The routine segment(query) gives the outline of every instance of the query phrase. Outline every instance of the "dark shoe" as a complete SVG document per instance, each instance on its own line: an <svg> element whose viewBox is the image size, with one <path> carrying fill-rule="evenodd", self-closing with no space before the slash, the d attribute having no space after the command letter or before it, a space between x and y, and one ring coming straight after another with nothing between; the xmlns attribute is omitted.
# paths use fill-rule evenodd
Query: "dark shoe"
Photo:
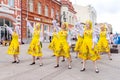
<svg viewBox="0 0 120 80"><path fill-rule="evenodd" d="M54 65L54 68L58 68L59 66L60 65L56 65L55 67Z"/></svg>
<svg viewBox="0 0 120 80"><path fill-rule="evenodd" d="M83 61L80 63L83 64Z"/></svg>
<svg viewBox="0 0 120 80"><path fill-rule="evenodd" d="M60 62L65 62L65 59L64 59Z"/></svg>
<svg viewBox="0 0 120 80"><path fill-rule="evenodd" d="M99 73L99 71L97 67L95 71L97 73Z"/></svg>
<svg viewBox="0 0 120 80"><path fill-rule="evenodd" d="M20 60L19 60L15 63L20 63Z"/></svg>
<svg viewBox="0 0 120 80"><path fill-rule="evenodd" d="M52 57L55 57L55 55L52 55Z"/></svg>
<svg viewBox="0 0 120 80"><path fill-rule="evenodd" d="M72 69L72 65L71 67L69 64L68 69Z"/></svg>
<svg viewBox="0 0 120 80"><path fill-rule="evenodd" d="M11 62L14 63L16 63L16 61Z"/></svg>
<svg viewBox="0 0 120 80"><path fill-rule="evenodd" d="M85 71L85 68L83 68L80 70L81 72Z"/></svg>
<svg viewBox="0 0 120 80"><path fill-rule="evenodd" d="M40 63L40 67L43 66L43 63Z"/></svg>
<svg viewBox="0 0 120 80"><path fill-rule="evenodd" d="M37 57L36 60L39 60L39 57Z"/></svg>
<svg viewBox="0 0 120 80"><path fill-rule="evenodd" d="M112 60L112 58L109 58L109 60Z"/></svg>
<svg viewBox="0 0 120 80"><path fill-rule="evenodd" d="M79 58L77 56L74 58Z"/></svg>
<svg viewBox="0 0 120 80"><path fill-rule="evenodd" d="M34 62L29 65L34 65L36 63Z"/></svg>

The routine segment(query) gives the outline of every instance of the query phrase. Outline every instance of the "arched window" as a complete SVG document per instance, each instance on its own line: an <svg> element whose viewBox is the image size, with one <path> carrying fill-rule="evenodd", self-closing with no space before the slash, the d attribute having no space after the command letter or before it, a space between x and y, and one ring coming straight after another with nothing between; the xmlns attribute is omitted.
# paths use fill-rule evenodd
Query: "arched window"
<svg viewBox="0 0 120 80"><path fill-rule="evenodd" d="M8 0L8 4L10 7L14 7L14 5L15 1L13 0Z"/></svg>
<svg viewBox="0 0 120 80"><path fill-rule="evenodd" d="M55 16L54 15L54 8L51 8L51 17Z"/></svg>
<svg viewBox="0 0 120 80"><path fill-rule="evenodd" d="M41 14L42 8L41 7L41 3L39 1L38 6L38 14Z"/></svg>
<svg viewBox="0 0 120 80"><path fill-rule="evenodd" d="M4 25L5 24L6 24L10 27L13 28L12 21L2 18L0 18L0 41L5 40L11 40L11 36L7 30L6 29Z"/></svg>
<svg viewBox="0 0 120 80"><path fill-rule="evenodd" d="M32 12L33 12L33 0L29 0L28 5L29 3L28 8L29 6L29 11Z"/></svg>
<svg viewBox="0 0 120 80"><path fill-rule="evenodd" d="M48 6L45 6L45 16L48 16Z"/></svg>

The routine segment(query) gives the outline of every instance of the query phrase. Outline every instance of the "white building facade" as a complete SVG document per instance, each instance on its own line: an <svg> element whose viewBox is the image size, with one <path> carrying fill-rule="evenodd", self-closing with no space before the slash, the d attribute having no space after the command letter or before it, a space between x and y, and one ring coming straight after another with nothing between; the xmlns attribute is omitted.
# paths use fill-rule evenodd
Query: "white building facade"
<svg viewBox="0 0 120 80"><path fill-rule="evenodd" d="M86 20L90 20L94 23L92 24L95 25L97 17L97 14L95 9L93 9L95 8L90 5L86 6L74 5L75 10L77 13L76 12L77 20L78 21L79 21L83 23L87 22L86 21Z"/></svg>
<svg viewBox="0 0 120 80"><path fill-rule="evenodd" d="M0 42L7 40L11 40L11 37L9 33L5 28L4 24L7 24L9 27L14 28L15 27L14 23L16 23L19 27L21 31L21 0L0 0ZM19 35L20 37L19 38L21 39L21 32Z"/></svg>
<svg viewBox="0 0 120 80"><path fill-rule="evenodd" d="M73 7L72 3L68 0L61 0L61 5L62 3L61 8L61 22L68 22L69 26L69 27L73 27L76 21L76 15L75 17L76 12Z"/></svg>

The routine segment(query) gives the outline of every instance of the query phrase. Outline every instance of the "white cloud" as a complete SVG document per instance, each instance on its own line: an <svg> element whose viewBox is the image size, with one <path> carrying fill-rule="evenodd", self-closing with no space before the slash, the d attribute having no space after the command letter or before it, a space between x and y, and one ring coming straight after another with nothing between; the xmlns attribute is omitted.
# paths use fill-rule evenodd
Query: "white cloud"
<svg viewBox="0 0 120 80"><path fill-rule="evenodd" d="M107 22L111 24L112 24L113 28L113 32L119 32L120 34L120 29L119 28L120 24L119 20L120 22L120 4L119 6L120 0L69 0L73 2L73 4L82 5L82 6L91 5L96 9L97 13L97 21L100 22Z"/></svg>

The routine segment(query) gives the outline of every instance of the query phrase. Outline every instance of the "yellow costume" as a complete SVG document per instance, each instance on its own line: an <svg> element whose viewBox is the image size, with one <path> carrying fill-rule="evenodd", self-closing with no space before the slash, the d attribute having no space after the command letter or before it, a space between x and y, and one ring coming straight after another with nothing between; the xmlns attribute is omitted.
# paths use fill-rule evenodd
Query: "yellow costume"
<svg viewBox="0 0 120 80"><path fill-rule="evenodd" d="M97 46L97 48L99 52L110 52L109 41L108 43L106 31L102 31L100 32L100 36Z"/></svg>
<svg viewBox="0 0 120 80"><path fill-rule="evenodd" d="M58 36L56 32L53 33L53 38L51 43L49 45L49 49L53 50L54 54L55 54L56 47L58 42Z"/></svg>
<svg viewBox="0 0 120 80"><path fill-rule="evenodd" d="M78 57L84 60L90 60L95 61L99 59L100 59L100 55L93 49L92 50L93 42L93 38L92 40L93 36L92 33L93 35L93 31L91 30L85 30L84 33L84 37L82 45L80 49L81 52L78 54Z"/></svg>
<svg viewBox="0 0 120 80"><path fill-rule="evenodd" d="M75 46L74 51L79 52L80 50L80 48L82 44L83 38L79 35L78 34L78 39Z"/></svg>
<svg viewBox="0 0 120 80"><path fill-rule="evenodd" d="M12 40L10 45L8 49L8 54L11 55L15 55L19 54L19 47L18 34L15 32L13 32L12 36Z"/></svg>
<svg viewBox="0 0 120 80"><path fill-rule="evenodd" d="M40 43L40 30L36 30L35 28L33 35L32 40L29 47L28 52L28 54L33 55L31 56L41 57L42 55Z"/></svg>
<svg viewBox="0 0 120 80"><path fill-rule="evenodd" d="M67 31L63 30L61 30L60 32L59 30L58 37L58 42L56 48L55 56L60 57L61 56L65 56L63 57L69 58L70 56L70 49L69 45L67 41L67 35L68 35Z"/></svg>

